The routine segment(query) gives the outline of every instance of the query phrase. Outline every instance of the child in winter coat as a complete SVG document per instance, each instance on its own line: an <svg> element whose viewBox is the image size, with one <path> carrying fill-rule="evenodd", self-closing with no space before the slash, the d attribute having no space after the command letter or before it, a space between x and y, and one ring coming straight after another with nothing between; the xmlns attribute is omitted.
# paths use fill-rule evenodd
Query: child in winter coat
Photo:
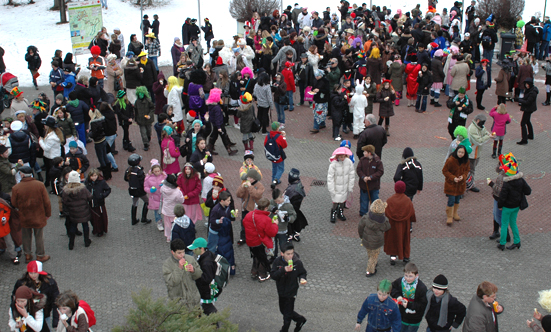
<svg viewBox="0 0 551 332"><path fill-rule="evenodd" d="M181 239L185 244L186 246L185 253L193 256L192 250L186 248L192 244L196 237L196 232L195 225L185 213L185 207L181 204L175 204L173 211L175 216L172 228L171 235L172 240Z"/></svg>
<svg viewBox="0 0 551 332"><path fill-rule="evenodd" d="M426 299L427 287L419 278L417 266L414 263L408 262L404 268L404 276L397 279L392 283L392 287L391 294L392 298L396 299L400 310L402 322L402 329L411 329L411 327L419 326L423 318L426 306L427 306L427 297Z"/></svg>
<svg viewBox="0 0 551 332"><path fill-rule="evenodd" d="M220 106L221 95L222 91L217 88L213 88L215 89L210 90L209 97L206 102L208 109L208 113L210 117L213 128L213 131L209 139L208 146L208 151L214 151L214 147L217 140L220 135L222 142L230 156L235 155L238 151L232 149L232 144L229 138L224 125L224 115Z"/></svg>
<svg viewBox="0 0 551 332"><path fill-rule="evenodd" d="M220 175L216 170L216 169L213 163L207 162L205 165L204 169L205 177L202 181L201 203L202 204L206 201L208 192L212 189L213 185L213 179L218 176L220 176Z"/></svg>
<svg viewBox="0 0 551 332"><path fill-rule="evenodd" d="M353 116L353 129L354 139L357 139L365 127L364 123L365 115L365 108L369 105L363 89L364 89L363 81L361 84L358 79L356 82L355 93L350 100L349 106L352 110Z"/></svg>
<svg viewBox="0 0 551 332"><path fill-rule="evenodd" d="M226 189L218 195L215 206L211 209L209 217L208 228L209 235L208 238L208 250L214 253L217 251L220 235L219 233L225 225L230 227L228 236L232 233L231 229L231 225L235 218L235 214L234 205L230 194ZM228 251L232 251L232 257L233 255L233 248Z"/></svg>
<svg viewBox="0 0 551 332"><path fill-rule="evenodd" d="M162 210L161 212L163 216L164 224L164 234L166 237L168 243L171 242L172 224L174 221L175 216L174 211L174 207L179 204L184 204L184 196L178 187L176 174L169 174L163 182L163 184L161 187Z"/></svg>
<svg viewBox="0 0 551 332"><path fill-rule="evenodd" d="M63 209L70 221L69 244L69 250L73 250L75 236L77 232L77 227L78 223L82 223L83 229L85 247L89 247L91 243L89 236L89 228L88 223L91 218L91 214L89 206L89 202L92 201L92 195L80 181L80 175L75 171L70 171L68 178L68 184L64 187L62 195Z"/></svg>
<svg viewBox="0 0 551 332"><path fill-rule="evenodd" d="M389 80L384 80L379 89L376 96L376 101L380 103L379 112L379 117L378 126L382 125L383 121L385 122L385 127L386 135L390 137L389 129L390 117L394 116L394 112L393 108L396 97L395 91L391 85Z"/></svg>
<svg viewBox="0 0 551 332"><path fill-rule="evenodd" d="M458 328L461 324L466 315L466 307L456 298L449 293L448 286L448 280L444 275L440 274L433 279L432 288L426 294L428 308L424 309L426 313L425 318L430 331L444 331L451 330L451 328ZM448 308L444 311L447 313L447 317L439 317L442 312L442 303L448 303Z"/></svg>
<svg viewBox="0 0 551 332"><path fill-rule="evenodd" d="M366 277L372 277L377 271L376 266L378 257L380 250L384 243L384 233L391 228L388 218L385 217L385 211L387 204L377 198L371 205L368 213L361 218L358 227L358 233L362 242L362 246L367 250L368 258L368 262L366 272Z"/></svg>
<svg viewBox="0 0 551 332"><path fill-rule="evenodd" d="M244 161L242 165L239 170L240 179L241 178L246 177L247 173L249 169L255 169L258 173L262 179L262 175L260 170L254 163L254 152L251 150L246 150L244 154ZM242 183L246 182L246 178L245 180L242 180Z"/></svg>
<svg viewBox="0 0 551 332"><path fill-rule="evenodd" d="M163 170L168 174L177 174L180 170L180 165L179 161L180 153L178 146L178 142L177 144L172 136L174 131L171 125L166 125L162 128L161 135L162 139L161 146L162 160Z"/></svg>
<svg viewBox="0 0 551 332"><path fill-rule="evenodd" d="M284 194L285 193L277 188L272 191L272 199L270 202L270 206L269 210L271 213L270 217L277 217L279 221L278 226L278 232L274 240L274 253L279 253L278 248L283 251L288 241L288 225L292 224L296 219L297 215L293 206L290 202L289 197Z"/></svg>
<svg viewBox="0 0 551 332"><path fill-rule="evenodd" d="M491 130L495 137L494 138L492 158L496 159L498 155L501 155L502 148L504 136L506 133L506 125L511 122L511 117L507 112L505 104L500 104L491 109L490 114L489 114L494 120ZM496 153L496 147L497 149L497 156Z"/></svg>
<svg viewBox="0 0 551 332"><path fill-rule="evenodd" d="M93 229L92 233L99 237L103 236L103 234L108 232L108 218L105 203L105 199L111 193L111 189L101 175L100 170L93 168L89 172L85 181L85 186L92 195L91 208L91 221Z"/></svg>
<svg viewBox="0 0 551 332"><path fill-rule="evenodd" d="M367 99L367 106L365 109L365 115L370 114L372 114L373 109L373 105L375 101L377 90L376 84L372 84L370 75L367 75L364 80L364 89L365 95Z"/></svg>
<svg viewBox="0 0 551 332"><path fill-rule="evenodd" d="M80 175L82 180L84 178L84 174L89 167L89 162L87 158L83 153L81 148L79 148L76 141L71 141L69 144L69 152L65 156L65 166L70 166L72 170L77 171Z"/></svg>
<svg viewBox="0 0 551 332"><path fill-rule="evenodd" d="M153 159L149 162L151 163L151 168L145 178L144 184L144 188L148 196L149 200L148 209L154 211L155 221L157 225L158 231L164 231L163 223L162 215L160 210L161 191L160 189L163 184L163 181L166 179L167 175L161 168L157 159Z"/></svg>
<svg viewBox="0 0 551 332"><path fill-rule="evenodd" d="M418 85L417 92L417 100L415 106L416 112L420 113L424 113L426 110L427 101L433 81L432 75L429 70L429 64L423 63L421 67L421 71L418 74L417 81Z"/></svg>
<svg viewBox="0 0 551 332"><path fill-rule="evenodd" d="M337 217L343 221L347 220L343 213L344 203L346 201L348 196L353 190L355 178L354 165L348 156L353 153L348 149L343 147L338 147L333 153L329 160L330 164L327 176L327 185L333 203L331 211L330 223L335 223Z"/></svg>
<svg viewBox="0 0 551 332"><path fill-rule="evenodd" d="M140 165L142 158L139 154L133 154L129 156L128 161L129 167L125 170L124 180L128 182L129 186L128 192L132 199L131 221L132 225L136 225L140 221L137 217L138 204L140 199L143 201L142 216L141 222L147 224L151 222L147 217L149 200L144 188L145 175L142 166Z"/></svg>
<svg viewBox="0 0 551 332"><path fill-rule="evenodd" d="M177 184L182 193L185 200L183 203L186 209L187 214L194 223L203 219L203 212L200 205L201 191L202 186L201 181L201 177L195 170L191 163L186 163L183 168L183 172L178 175Z"/></svg>

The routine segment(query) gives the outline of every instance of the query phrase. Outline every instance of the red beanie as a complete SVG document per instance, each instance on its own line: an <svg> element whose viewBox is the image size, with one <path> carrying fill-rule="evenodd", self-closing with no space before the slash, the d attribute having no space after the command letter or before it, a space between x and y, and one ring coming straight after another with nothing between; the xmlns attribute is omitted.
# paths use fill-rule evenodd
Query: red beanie
<svg viewBox="0 0 551 332"><path fill-rule="evenodd" d="M355 17L356 19L356 14L355 13L351 13L350 16L350 17L354 19Z"/></svg>
<svg viewBox="0 0 551 332"><path fill-rule="evenodd" d="M395 184L395 192L399 194L401 193L405 193L406 189L406 184L402 181L397 181Z"/></svg>
<svg viewBox="0 0 551 332"><path fill-rule="evenodd" d="M220 56L217 58L216 65L223 65L223 61L221 56Z"/></svg>
<svg viewBox="0 0 551 332"><path fill-rule="evenodd" d="M99 46L95 45L96 46L92 46L91 50L91 54L94 55L99 55L101 52L101 50Z"/></svg>

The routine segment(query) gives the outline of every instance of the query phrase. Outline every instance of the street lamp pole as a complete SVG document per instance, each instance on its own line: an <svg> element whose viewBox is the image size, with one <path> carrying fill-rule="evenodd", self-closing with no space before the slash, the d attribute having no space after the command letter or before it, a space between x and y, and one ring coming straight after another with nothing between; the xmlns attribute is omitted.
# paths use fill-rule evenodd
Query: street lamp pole
<svg viewBox="0 0 551 332"><path fill-rule="evenodd" d="M201 20L200 1L201 0L197 0L198 6L198 23L199 27L202 27L201 26L202 22ZM201 37L201 29L202 28L199 28L199 41L201 40L200 35ZM207 51L208 53L208 50Z"/></svg>

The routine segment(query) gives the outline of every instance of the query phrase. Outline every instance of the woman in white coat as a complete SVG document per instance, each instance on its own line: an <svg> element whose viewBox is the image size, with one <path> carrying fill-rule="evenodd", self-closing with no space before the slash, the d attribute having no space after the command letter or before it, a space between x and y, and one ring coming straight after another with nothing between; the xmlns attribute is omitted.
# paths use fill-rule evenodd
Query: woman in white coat
<svg viewBox="0 0 551 332"><path fill-rule="evenodd" d="M62 153L62 148L65 143L63 132L59 129L57 125L56 120L53 116L48 116L41 121L44 125L45 131L45 138L39 137L39 143L40 147L44 150L43 158L45 167L46 176L45 187L51 185L52 190L54 189L53 182L56 179L50 179L49 172L50 174L50 169L57 165L53 165L53 159L57 157L61 157Z"/></svg>
<svg viewBox="0 0 551 332"><path fill-rule="evenodd" d="M333 203L331 211L331 223L335 223L337 217L344 222L346 218L343 213L344 204L347 199L348 195L352 193L355 181L355 172L353 163L349 157L352 153L347 147L339 147L333 152L332 156L329 160L330 164L327 176L327 184L331 197Z"/></svg>
<svg viewBox="0 0 551 332"><path fill-rule="evenodd" d="M170 76L168 79L168 84L164 91L164 95L167 99L167 104L172 106L173 112L172 122L177 125L176 131L180 134L185 130L184 116L182 108L182 100L181 98L183 87L179 85L178 79L174 76Z"/></svg>

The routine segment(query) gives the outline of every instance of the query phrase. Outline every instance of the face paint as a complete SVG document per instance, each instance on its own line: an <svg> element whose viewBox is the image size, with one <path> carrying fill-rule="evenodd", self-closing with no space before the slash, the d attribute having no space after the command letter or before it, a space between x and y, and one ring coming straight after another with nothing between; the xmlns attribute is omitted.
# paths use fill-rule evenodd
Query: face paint
<svg viewBox="0 0 551 332"><path fill-rule="evenodd" d="M143 99L144 98L144 94L142 93L137 93L137 95L139 99Z"/></svg>

